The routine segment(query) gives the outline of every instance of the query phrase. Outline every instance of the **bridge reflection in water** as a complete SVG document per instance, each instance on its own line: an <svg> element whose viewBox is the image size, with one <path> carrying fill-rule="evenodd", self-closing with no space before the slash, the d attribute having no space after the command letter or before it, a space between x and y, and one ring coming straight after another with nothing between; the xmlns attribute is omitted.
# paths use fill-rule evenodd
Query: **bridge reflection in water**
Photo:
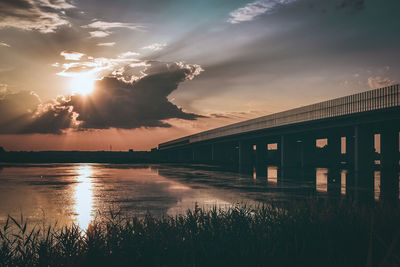
<svg viewBox="0 0 400 267"><path fill-rule="evenodd" d="M323 197L335 199L342 198L349 198L356 201L395 201L400 199L400 172L387 171L377 168L366 171L356 172L352 170L341 168L326 168L322 167L310 168L300 168L282 169L278 166L255 165L250 169L241 170L242 173L247 174L255 179L259 182L266 181L266 191L272 186L280 189L283 193L306 196L315 194Z"/></svg>

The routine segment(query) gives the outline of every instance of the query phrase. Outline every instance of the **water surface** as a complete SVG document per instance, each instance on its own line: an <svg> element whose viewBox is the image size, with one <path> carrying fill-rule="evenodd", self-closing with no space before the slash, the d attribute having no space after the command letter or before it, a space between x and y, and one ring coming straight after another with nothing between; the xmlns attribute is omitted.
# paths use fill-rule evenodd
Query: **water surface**
<svg viewBox="0 0 400 267"><path fill-rule="evenodd" d="M14 164L0 166L0 221L4 222L8 214L19 219L21 214L32 223L57 223L61 225L75 222L85 229L91 220L112 211L121 211L130 215L143 216L148 212L156 216L181 214L197 205L206 209L214 207L225 209L237 204L256 205L273 201L294 201L313 195L324 198L339 199L345 197L363 197L380 200L380 171L376 171L357 179L346 170L338 170L332 171L325 168L320 168L288 174L281 171L275 166L263 166L255 168L246 173L237 173L229 171L222 171L214 167L202 165L179 166L175 165L109 164Z"/></svg>

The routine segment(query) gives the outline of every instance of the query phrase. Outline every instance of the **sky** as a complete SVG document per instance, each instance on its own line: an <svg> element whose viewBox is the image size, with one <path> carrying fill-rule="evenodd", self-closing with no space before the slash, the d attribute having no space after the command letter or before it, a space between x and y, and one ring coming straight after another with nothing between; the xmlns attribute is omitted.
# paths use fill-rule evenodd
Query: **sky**
<svg viewBox="0 0 400 267"><path fill-rule="evenodd" d="M400 22L398 18L399 0L259 0L255 1L235 0L218 1L156 0L0 0L0 145L7 150L110 150L148 150L163 142L209 129L333 98L400 83Z"/></svg>

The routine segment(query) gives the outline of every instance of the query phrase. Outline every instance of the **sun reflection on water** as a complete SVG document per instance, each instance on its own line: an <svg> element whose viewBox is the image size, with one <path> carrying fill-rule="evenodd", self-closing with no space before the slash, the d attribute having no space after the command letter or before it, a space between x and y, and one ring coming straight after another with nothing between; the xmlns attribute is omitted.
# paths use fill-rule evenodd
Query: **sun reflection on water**
<svg viewBox="0 0 400 267"><path fill-rule="evenodd" d="M75 190L75 205L76 221L82 229L87 229L88 226L92 218L93 196L93 187L92 183L91 176L93 172L91 165L78 165L77 170L78 176L76 177L77 183Z"/></svg>

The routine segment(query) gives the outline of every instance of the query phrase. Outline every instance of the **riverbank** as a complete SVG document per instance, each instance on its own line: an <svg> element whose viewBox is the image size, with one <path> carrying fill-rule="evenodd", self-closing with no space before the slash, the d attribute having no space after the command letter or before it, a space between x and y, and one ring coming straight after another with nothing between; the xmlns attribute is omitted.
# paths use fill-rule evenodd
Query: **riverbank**
<svg viewBox="0 0 400 267"><path fill-rule="evenodd" d="M284 266L395 266L400 264L400 230L400 211L399 204L375 203L368 205L360 205L346 201L330 201L314 199L288 204L275 204L271 206L261 206L254 209L242 206L223 211L219 210L204 211L198 208L182 216L158 218L149 215L142 219L136 218L128 218L120 214L109 214L92 223L85 232L76 225L66 226L61 229L40 227L28 232L24 222L11 218L1 227L0 242L0 266L123 266L127 265L146 266L259 266L263 265ZM11 228L18 230L11 234Z"/></svg>

